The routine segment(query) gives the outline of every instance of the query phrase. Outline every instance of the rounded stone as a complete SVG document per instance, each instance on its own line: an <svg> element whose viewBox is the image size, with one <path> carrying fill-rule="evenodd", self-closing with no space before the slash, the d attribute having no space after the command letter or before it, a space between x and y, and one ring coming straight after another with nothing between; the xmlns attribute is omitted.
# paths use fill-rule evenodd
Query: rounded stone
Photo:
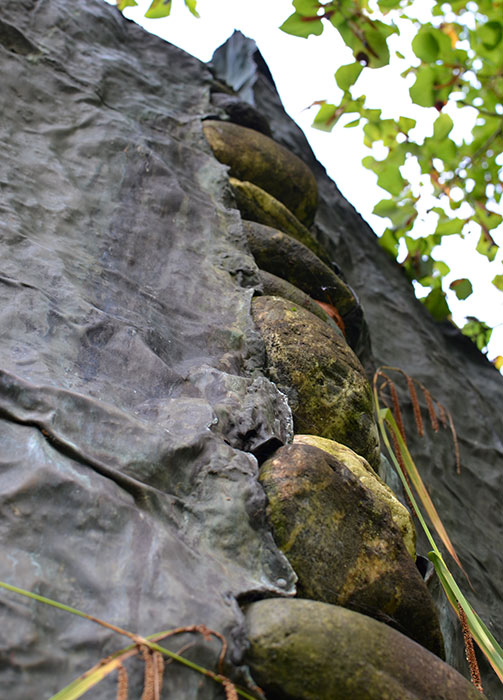
<svg viewBox="0 0 503 700"><path fill-rule="evenodd" d="M243 181L230 176L229 181L235 197L237 206L241 213L243 219L263 224L282 231L303 243L321 259L328 263L329 259L324 250L313 237L310 232L288 208L272 195L256 185L247 181Z"/></svg>
<svg viewBox="0 0 503 700"><path fill-rule="evenodd" d="M251 252L259 268L278 276L286 280L300 289L313 298L331 304L336 307L343 318L349 314L358 303L352 290L323 262L304 244L279 230L255 222L243 221L243 228L246 235Z"/></svg>
<svg viewBox="0 0 503 700"><path fill-rule="evenodd" d="M281 447L261 467L259 478L268 499L267 514L276 543L288 559L298 577L298 596L348 607L390 624L439 656L444 656L443 642L433 601L413 559L405 547L402 534L395 523L388 505L380 496L366 486L343 462L317 447L298 443Z"/></svg>
<svg viewBox="0 0 503 700"><path fill-rule="evenodd" d="M318 199L316 181L309 167L298 157L266 135L255 130L230 122L208 120L203 123L203 131L217 159L230 167L230 174L238 179L252 182L271 194L282 203L302 222L309 226L313 221Z"/></svg>
<svg viewBox="0 0 503 700"><path fill-rule="evenodd" d="M389 627L357 612L319 602L281 598L260 601L250 604L246 611L246 629L250 645L245 658L255 681L264 691L269 700L483 700L484 696L468 681L451 667L416 643Z"/></svg>
<svg viewBox="0 0 503 700"><path fill-rule="evenodd" d="M371 389L359 360L344 340L325 323L305 309L279 297L261 296L252 300L252 311L255 322L263 337L266 350L266 373L288 397L294 420L294 428L297 433L314 434L334 440L348 446L361 455L377 470L380 460L380 452L377 428L374 420Z"/></svg>
<svg viewBox="0 0 503 700"><path fill-rule="evenodd" d="M397 498L391 489L370 466L365 459L346 446L331 440L312 435L294 435L294 444L301 444L310 445L325 450L352 471L352 472L364 486L372 491L377 499L389 509L394 522L402 536L407 550L415 561L416 555L416 532L410 513Z"/></svg>
<svg viewBox="0 0 503 700"><path fill-rule="evenodd" d="M320 304L294 285L283 279L266 271L259 269L259 278L261 282L264 296L278 296L301 306L315 315L326 323L337 333L342 337L344 337L341 330Z"/></svg>

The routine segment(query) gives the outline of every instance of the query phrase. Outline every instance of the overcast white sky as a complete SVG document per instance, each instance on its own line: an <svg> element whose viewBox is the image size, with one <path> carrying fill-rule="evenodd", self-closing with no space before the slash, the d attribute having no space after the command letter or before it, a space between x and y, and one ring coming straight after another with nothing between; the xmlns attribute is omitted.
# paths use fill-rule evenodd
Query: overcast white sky
<svg viewBox="0 0 503 700"><path fill-rule="evenodd" d="M303 129L318 159L347 198L378 233L386 229L386 221L372 214L373 207L381 199L390 195L376 186L376 176L361 165L361 159L370 152L363 146L360 129L346 129L338 124L331 133L321 132L310 127L316 111L307 109L315 100L337 101L340 95L334 79L336 68L352 61L351 51L345 47L336 30L328 24L322 36L305 39L290 36L279 30L279 26L294 11L289 0L198 0L199 19L194 18L184 6L183 0L173 0L172 14L165 19L147 20L143 16L149 5L148 0L139 0L139 7L126 9L125 15L141 24L149 31L180 47L204 61L210 60L214 50L237 29L255 40L273 75L286 111ZM491 264L474 250L480 234L476 231L462 241L457 237L448 237L436 257L445 260L452 269L444 288L454 279L468 276L474 284L475 293L466 301L459 303L452 293L449 298L457 324L464 325L464 316L475 316L496 327L488 349L490 359L503 354L503 294L494 288L491 281L495 274L503 274L501 248L497 259L499 264ZM409 82L399 76L402 67L398 65L374 71L364 71L356 87L372 101L371 107L383 108L383 117L409 116L417 119L421 134L431 135L433 122L438 114L435 109L426 110L412 106L408 93ZM433 232L436 223L426 213L426 209L437 203L433 200L425 205L421 226L425 233ZM473 110L466 109L466 122L458 127L457 136L462 139L464 129L468 134L473 122ZM417 12L426 18L431 4L430 0L416 0ZM398 39L402 54L410 48L411 36L402 36ZM406 176L413 181L413 174L407 171ZM498 241L503 247L503 231Z"/></svg>

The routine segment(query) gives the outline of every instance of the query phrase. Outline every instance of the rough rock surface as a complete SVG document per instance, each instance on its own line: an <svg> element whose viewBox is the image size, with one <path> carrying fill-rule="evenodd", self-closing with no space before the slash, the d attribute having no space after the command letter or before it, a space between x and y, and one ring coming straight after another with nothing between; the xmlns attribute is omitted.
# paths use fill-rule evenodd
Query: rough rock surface
<svg viewBox="0 0 503 700"><path fill-rule="evenodd" d="M379 500L389 509L394 522L401 534L408 552L415 560L416 554L416 533L410 513L399 501L391 489L374 471L365 459L346 446L331 440L311 435L294 435L294 444L312 445L326 451L347 467L359 480L366 488L370 489Z"/></svg>
<svg viewBox="0 0 503 700"><path fill-rule="evenodd" d="M388 505L362 482L343 462L317 447L298 443L282 447L262 465L259 476L268 498L267 512L277 544L290 561L299 579L297 588L298 596L351 608L391 624L434 653L443 657L444 651L436 613L431 598L413 559L407 551L400 531L393 520Z"/></svg>
<svg viewBox="0 0 503 700"><path fill-rule="evenodd" d="M264 348L249 315L251 295L261 286L256 264L249 253L225 167L216 160L203 135L202 121L242 115L301 158L315 173L321 195L314 226L309 232L284 205L250 183L260 193L270 219L262 222L314 239L319 257L329 264L334 260L359 292L371 322L374 349L379 362L397 363L437 390L452 410L460 433L463 475L457 481L449 469L453 447L447 440L412 445L424 457L426 477L477 592L470 599L497 636L502 623L501 552L495 546L503 528L496 522L501 488L501 378L466 342L436 326L413 297L398 268L380 251L370 230L327 178L300 132L283 112L270 75L254 44L232 39L222 53L232 60L211 69L124 19L115 9L98 0L68 5L67 0L3 0L0 11L0 60L2 69L0 181L2 186L0 339L0 578L79 608L143 634L166 628L203 623L224 634L231 645L227 659L230 670L240 664L244 647L240 599L294 593L295 574L274 543L265 519L265 499L257 479L257 461L293 434L286 398L262 374ZM3 591L0 688L12 700L47 697L124 643L109 631ZM164 693L182 700L222 698L223 690L212 681L171 663L164 678ZM186 654L202 664L216 669L219 645L198 640ZM212 99L216 94L230 94L214 70L240 93L235 101L252 103L249 111ZM144 669L133 661L130 669L130 693L139 698ZM115 680L104 681L87 694L94 699L114 697ZM465 670L464 651L450 633L449 659ZM368 338L363 335L356 352L370 370L374 364ZM191 635L165 643L175 649L197 640Z"/></svg>
<svg viewBox="0 0 503 700"><path fill-rule="evenodd" d="M221 86L229 92L218 92L219 86L215 86L211 98L212 104L224 110L226 114L232 122L255 130L265 134L267 136L271 136L271 131L267 119L248 103L241 100L232 94L227 94L232 90L226 86Z"/></svg>
<svg viewBox="0 0 503 700"><path fill-rule="evenodd" d="M295 431L299 433L316 434L345 444L361 455L376 469L380 461L378 436L373 417L371 390L360 363L350 348L341 337L313 314L278 297L263 297L253 299L253 317L264 338L266 349L266 369L269 376L288 397L293 414Z"/></svg>
<svg viewBox="0 0 503 700"><path fill-rule="evenodd" d="M295 576L276 546L265 520L265 498L257 479L257 462L251 453L277 446L291 436L290 409L274 385L253 371L261 366L263 350L248 311L253 290L240 284L259 284L256 266L246 250L237 210L229 207L226 168L216 160L202 132L202 117L216 109L209 103L214 77L202 63L144 31L105 3L92 0L69 6L66 0L7 0L1 3L0 51L2 78L0 181L2 185L1 259L0 430L2 468L0 474L0 580L53 598L142 635L200 622L226 635L238 659L241 641L232 646L232 631L242 618L236 599L242 595L293 593ZM0 685L3 696L15 700L48 697L102 658L126 644L122 638L89 622L2 591L2 617ZM173 664L165 676L165 694L179 698L213 698L222 692L214 682ZM220 646L192 636L198 645L188 653L214 669ZM142 665L133 661L130 694L140 697ZM112 680L92 689L91 698L115 696Z"/></svg>
<svg viewBox="0 0 503 700"><path fill-rule="evenodd" d="M314 172L318 183L319 201L314 230L319 242L343 270L345 277L360 299L370 331L367 342L362 341L357 351L370 377L379 365L398 366L424 384L451 412L460 442L461 474L456 474L452 439L448 431L435 432L428 428L424 439L415 435L414 418L406 390L400 392L409 446L455 547L472 582L473 590L452 563L453 573L465 594L501 644L503 637L503 548L494 545L503 540L503 520L500 516L503 488L503 378L466 337L450 324L435 322L415 296L401 269L379 245L372 230L343 196L314 156L303 133L284 111L271 76L254 43L237 32L215 54L212 61L219 77L227 81L239 95L268 117L274 138L304 160ZM469 677L462 637L457 620L441 590L436 601L440 609L448 661ZM495 700L501 699L501 683L487 663L479 656L486 695ZM426 554L431 546L419 532L419 550Z"/></svg>
<svg viewBox="0 0 503 700"><path fill-rule="evenodd" d="M251 646L247 653L247 660L257 681L266 692L268 700L479 700L484 697L462 676L438 658L403 635L387 626L359 613L339 607L312 601L279 599L256 602L249 606L246 615L247 628Z"/></svg>
<svg viewBox="0 0 503 700"><path fill-rule="evenodd" d="M297 156L268 137L253 129L229 122L209 120L203 123L204 133L219 161L229 166L230 175L238 179L251 182L268 192L290 209L299 220L306 225L310 225L313 221L317 203L317 185L311 170Z"/></svg>

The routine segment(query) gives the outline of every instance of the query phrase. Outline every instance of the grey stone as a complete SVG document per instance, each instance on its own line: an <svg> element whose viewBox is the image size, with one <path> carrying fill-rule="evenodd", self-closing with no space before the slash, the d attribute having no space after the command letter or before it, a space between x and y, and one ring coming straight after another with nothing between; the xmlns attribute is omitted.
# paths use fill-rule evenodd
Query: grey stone
<svg viewBox="0 0 503 700"><path fill-rule="evenodd" d="M387 501L369 487L340 459L317 447L296 443L281 448L261 466L260 479L268 499L267 513L276 542L291 563L298 577L297 591L300 597L341 605L364 613L391 625L443 658L444 648L435 607L413 558L407 550L402 533L393 517Z"/></svg>
<svg viewBox="0 0 503 700"><path fill-rule="evenodd" d="M246 656L256 682L265 690L268 700L402 700L480 700L484 697L471 683L440 659L400 633L379 622L359 613L336 606L305 600L271 599L250 604L245 614L250 647Z"/></svg>
<svg viewBox="0 0 503 700"><path fill-rule="evenodd" d="M344 337L342 331L333 319L322 307L319 303L292 284L283 279L263 270L259 270L259 276L261 283L263 293L267 296L279 296L301 306L312 313L317 316L331 327L339 336Z"/></svg>
<svg viewBox="0 0 503 700"><path fill-rule="evenodd" d="M317 203L317 188L315 179L308 167L296 156L272 139L257 131L240 125L224 121L206 120L203 125L204 133L219 161L228 165L230 175L240 180L251 182L268 192L285 205L303 223L308 226L312 223Z"/></svg>
<svg viewBox="0 0 503 700"><path fill-rule="evenodd" d="M288 397L294 420L295 432L319 435L345 444L364 457L376 469L380 461L379 440L373 415L372 394L360 362L346 342L336 333L318 318L306 310L278 297L261 296L254 299L252 303L254 320L265 341L266 351L265 369L268 375Z"/></svg>
<svg viewBox="0 0 503 700"><path fill-rule="evenodd" d="M317 162L302 131L287 115L272 83L257 55L255 43L236 32L226 47L217 50L212 60L220 76L226 76L240 95L240 77L246 76L246 98L268 117L275 139L303 159L315 175L318 184L319 200L314 226L310 228L326 252L328 261L333 260L343 269L345 278L358 295L370 332L355 350L371 378L376 367L383 365L397 366L420 381L451 411L460 442L461 474L456 475L452 438L447 430L436 433L427 428L426 439L415 435L413 412L405 388L400 393L409 447L473 586L469 585L453 562L452 571L469 600L501 645L503 625L503 548L496 546L503 538L503 520L499 517L503 487L503 378L474 345L449 322L436 323L416 298L400 266L380 247L373 231L341 193L321 164ZM454 633L451 609L440 590L441 618L449 662L469 678L459 622ZM501 683L487 662L479 656L486 696L497 700L501 695ZM419 552L426 554L431 548L425 537L419 532Z"/></svg>

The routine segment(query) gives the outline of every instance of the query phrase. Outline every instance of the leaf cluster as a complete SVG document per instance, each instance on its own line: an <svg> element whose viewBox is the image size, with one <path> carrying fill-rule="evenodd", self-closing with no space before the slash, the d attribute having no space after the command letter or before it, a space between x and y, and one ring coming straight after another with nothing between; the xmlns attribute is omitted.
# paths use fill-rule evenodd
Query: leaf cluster
<svg viewBox="0 0 503 700"><path fill-rule="evenodd" d="M157 19L166 17L170 15L172 6L172 0L151 0L151 3L144 16L150 19ZM133 7L139 4L135 0L116 0L116 5L121 12L128 7ZM196 17L200 17L196 8L197 4L197 0L184 0L185 7Z"/></svg>
<svg viewBox="0 0 503 700"><path fill-rule="evenodd" d="M503 2L453 0L448 3L438 0L433 7L431 21L422 24L414 18L412 0L376 0L371 9L369 0L337 0L330 2L293 0L294 13L280 26L283 31L302 37L321 34L327 24L333 26L353 53L354 61L338 68L334 78L343 95L338 104L321 101L312 126L331 131L343 115L352 115L345 127L363 126L364 144L371 149L375 144L386 147L386 156L380 160L369 154L362 164L377 175L377 184L390 194L375 205L374 213L389 220L390 224L379 241L394 258L407 251L402 265L409 279L418 282L429 290L424 302L435 318L441 320L451 316L443 280L450 271L446 264L435 259L433 252L445 236L458 235L463 237L474 226L479 230L478 253L493 262L498 251L497 237L503 228L501 210L502 193L503 103ZM413 104L436 115L431 136L419 137L415 120L405 116L384 119L380 109L369 108L365 95L355 97L353 89L363 71L379 69L404 56L390 47L389 39L406 26L413 26L412 54L401 77L413 80L408 91ZM413 160L439 204L428 211L436 215L433 230L425 233L418 219L418 205L424 190L417 195L404 175L404 166ZM474 290L468 279L452 282L450 287L460 300L467 298ZM476 115L472 130L460 138L454 127L470 112ZM482 348L488 333L476 331L472 323L462 329ZM494 287L503 291L503 275L497 273L493 280Z"/></svg>
<svg viewBox="0 0 503 700"><path fill-rule="evenodd" d="M330 132L344 115L352 115L345 128L361 126L365 145L370 149L377 145L386 148L385 158L367 155L361 163L377 175L377 184L390 195L375 204L373 212L390 222L379 241L396 260L405 254L401 264L408 278L426 288L427 294L421 299L436 320L451 319L445 280L450 271L446 263L437 259L437 250L446 236L464 236L474 229L478 231L477 253L493 263L499 251L498 239L503 233L502 199L503 185L503 0L435 0L430 21L421 23L414 16L414 0L293 0L293 12L280 27L285 33L304 38L321 35L327 25L334 28L353 55L353 61L338 68L334 77L342 95L337 105L320 99L313 127ZM412 80L409 91L412 104L423 109L427 119L436 114L431 135L422 138L415 119L405 116L383 119L382 110L368 106L366 95L354 96L354 89L363 71L379 70L398 60L403 60L402 78ZM487 345L492 330L482 321L468 319L462 330L482 351ZM172 0L152 0L144 16L151 18L167 17L171 12ZM391 40L410 27L415 31L408 58L398 51ZM471 280L463 278L451 282L449 289L462 301L474 293ZM405 170L412 162L422 175L419 193L407 179ZM428 224L418 216L423 201L432 191L437 205L428 209ZM468 115L476 115L472 126L460 138L458 126ZM491 280L496 289L503 291L503 276L500 272ZM139 4L134 0L116 0L119 10ZM196 0L184 0L185 7L197 18Z"/></svg>

